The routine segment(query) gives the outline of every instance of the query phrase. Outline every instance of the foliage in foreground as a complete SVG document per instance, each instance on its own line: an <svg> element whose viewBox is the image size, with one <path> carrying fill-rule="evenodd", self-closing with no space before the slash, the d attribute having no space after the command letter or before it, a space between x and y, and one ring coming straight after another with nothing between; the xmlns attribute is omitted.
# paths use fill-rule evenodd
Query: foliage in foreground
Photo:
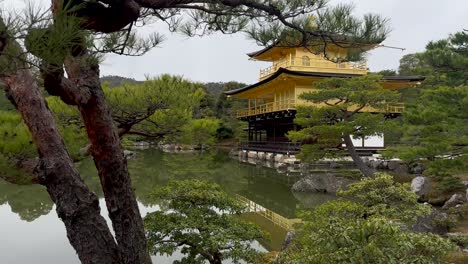
<svg viewBox="0 0 468 264"><path fill-rule="evenodd" d="M378 175L372 179L367 179L351 185L348 191L340 193L340 196L348 196L354 200L336 200L321 205L312 212L303 213L304 224L298 229L298 237L289 249L280 254L280 263L315 263L319 264L326 263L441 263L442 259L454 247L449 241L434 234L414 233L406 229L414 221L417 215L426 215L429 211L429 207L424 205L418 205L415 197L406 186L393 183L392 177L388 175ZM414 219L411 215L411 209L414 209Z"/></svg>
<svg viewBox="0 0 468 264"><path fill-rule="evenodd" d="M418 217L430 214L430 206L418 203L416 194L410 190L410 185L394 182L392 175L383 174L379 174L373 178L365 178L358 182L351 184L347 190L338 192L338 196L350 198L355 202L363 206L366 217L378 216L382 216L391 220L409 224L414 223Z"/></svg>
<svg viewBox="0 0 468 264"><path fill-rule="evenodd" d="M184 256L178 263L204 263L208 261L212 263L220 263L224 260L229 259L238 264L242 260L250 263L255 262L261 254L250 246L255 239L263 237L262 231L257 227L240 219L238 215L243 212L244 206L238 201L222 191L219 185L198 180L171 181L167 186L155 191L153 198L161 201L161 211L148 214L145 218L146 229L150 251L154 254L164 254L171 255L179 249Z"/></svg>

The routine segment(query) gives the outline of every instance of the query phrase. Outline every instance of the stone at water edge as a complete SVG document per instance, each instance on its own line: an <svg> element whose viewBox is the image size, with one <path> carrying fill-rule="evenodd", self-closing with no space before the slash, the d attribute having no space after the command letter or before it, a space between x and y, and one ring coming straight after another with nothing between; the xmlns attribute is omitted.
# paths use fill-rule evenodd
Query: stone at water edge
<svg viewBox="0 0 468 264"><path fill-rule="evenodd" d="M281 251L283 251L287 249L292 243L296 236L296 233L293 231L288 231L283 242L283 243L281 247Z"/></svg>
<svg viewBox="0 0 468 264"><path fill-rule="evenodd" d="M313 174L305 177L296 182L292 187L291 190L295 192L315 192L336 193L340 189L345 189L347 186L355 181L330 174Z"/></svg>
<svg viewBox="0 0 468 264"><path fill-rule="evenodd" d="M134 152L129 150L125 150L123 151L125 158L126 158L128 159L135 156L137 154Z"/></svg>
<svg viewBox="0 0 468 264"><path fill-rule="evenodd" d="M258 152L257 154L257 158L262 161L266 160L266 156L265 152Z"/></svg>
<svg viewBox="0 0 468 264"><path fill-rule="evenodd" d="M389 170L395 170L399 164L401 162L398 160L390 160L389 162L388 160L388 165L387 165Z"/></svg>
<svg viewBox="0 0 468 264"><path fill-rule="evenodd" d="M430 190L430 184L429 179L423 176L418 176L414 178L413 179L411 183L411 190L419 196L421 197L422 196L426 195Z"/></svg>
<svg viewBox="0 0 468 264"><path fill-rule="evenodd" d="M466 200L464 196L460 194L454 194L449 200L445 202L445 204L441 207L444 209L445 209L449 208L454 207L459 204L462 204L466 202Z"/></svg>
<svg viewBox="0 0 468 264"><path fill-rule="evenodd" d="M464 186L464 187L468 189L468 181L462 181L462 183Z"/></svg>

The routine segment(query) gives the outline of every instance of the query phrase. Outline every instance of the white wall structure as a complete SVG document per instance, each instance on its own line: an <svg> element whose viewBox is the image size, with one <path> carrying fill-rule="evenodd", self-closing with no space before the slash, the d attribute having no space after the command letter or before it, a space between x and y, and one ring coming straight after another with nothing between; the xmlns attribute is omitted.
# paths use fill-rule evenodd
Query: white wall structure
<svg viewBox="0 0 468 264"><path fill-rule="evenodd" d="M365 137L364 139L360 137L353 137L352 135L352 140L354 147L359 148L384 148L384 137L383 133L378 135ZM345 144L342 145L345 146Z"/></svg>

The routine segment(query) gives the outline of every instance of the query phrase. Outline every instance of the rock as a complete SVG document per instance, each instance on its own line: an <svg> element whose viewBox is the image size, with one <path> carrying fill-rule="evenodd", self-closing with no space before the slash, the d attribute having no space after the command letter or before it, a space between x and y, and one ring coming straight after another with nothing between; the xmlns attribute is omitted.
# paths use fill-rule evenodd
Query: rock
<svg viewBox="0 0 468 264"><path fill-rule="evenodd" d="M276 154L274 157L274 161L277 162L283 162L283 160L287 157L281 154Z"/></svg>
<svg viewBox="0 0 468 264"><path fill-rule="evenodd" d="M255 159L259 156L257 156L257 152L255 151L248 151L247 153L247 157L251 159Z"/></svg>
<svg viewBox="0 0 468 264"><path fill-rule="evenodd" d="M421 197L426 195L430 190L430 183L428 178L422 176L418 176L414 178L413 179L411 183L411 190L419 196Z"/></svg>
<svg viewBox="0 0 468 264"><path fill-rule="evenodd" d="M288 165L284 163L276 163L276 165L275 165L277 168L277 172L282 173L284 173L288 171Z"/></svg>
<svg viewBox="0 0 468 264"><path fill-rule="evenodd" d="M382 161L380 169L388 169L388 161L384 160L385 161Z"/></svg>
<svg viewBox="0 0 468 264"><path fill-rule="evenodd" d="M445 203L442 207L443 209L452 208L450 207L455 207L456 205L465 203L466 200L464 196L460 194L453 194L450 199L447 201Z"/></svg>
<svg viewBox="0 0 468 264"><path fill-rule="evenodd" d="M380 160L371 160L369 165L370 165L371 168L376 169L380 168L381 166L382 161Z"/></svg>
<svg viewBox="0 0 468 264"><path fill-rule="evenodd" d="M388 160L388 165L387 165L389 170L395 170L399 164L399 161L394 160L390 160L389 162Z"/></svg>
<svg viewBox="0 0 468 264"><path fill-rule="evenodd" d="M275 163L274 162L270 160L266 160L263 164L265 167L269 168L275 168L274 165L275 167Z"/></svg>
<svg viewBox="0 0 468 264"><path fill-rule="evenodd" d="M292 243L296 236L296 233L293 231L288 231L283 242L283 243L281 247L281 251L283 251L287 249Z"/></svg>
<svg viewBox="0 0 468 264"><path fill-rule="evenodd" d="M257 158L262 161L266 159L266 157L265 152L258 152L257 154Z"/></svg>
<svg viewBox="0 0 468 264"><path fill-rule="evenodd" d="M466 199L468 202L468 189L466 189Z"/></svg>
<svg viewBox="0 0 468 264"><path fill-rule="evenodd" d="M133 142L133 146L134 148L143 149L141 150L150 148L151 144L149 142L143 141L135 141L137 142Z"/></svg>
<svg viewBox="0 0 468 264"><path fill-rule="evenodd" d="M419 163L412 163L409 167L408 169L409 173L414 174L421 174L426 169L423 164Z"/></svg>
<svg viewBox="0 0 468 264"><path fill-rule="evenodd" d="M159 147L165 152L171 152L176 150L176 148L175 144L160 144Z"/></svg>
<svg viewBox="0 0 468 264"><path fill-rule="evenodd" d="M129 159L135 157L136 155L136 153L132 151L128 150L125 150L123 151L125 158Z"/></svg>
<svg viewBox="0 0 468 264"><path fill-rule="evenodd" d="M299 160L293 157L291 159L291 157L290 158L286 158L283 160L283 164L284 163L291 165L298 164L301 162Z"/></svg>
<svg viewBox="0 0 468 264"><path fill-rule="evenodd" d="M314 175L309 175L303 178L297 182L292 186L291 190L297 192L319 192L336 193L339 189L343 189L345 188L354 181L349 179L338 177L334 175L330 174L312 174Z"/></svg>
<svg viewBox="0 0 468 264"><path fill-rule="evenodd" d="M448 221L448 214L441 212L436 209L432 208L431 214L423 217L418 218L416 223L412 227L413 232L428 232L436 234L442 235L447 233L449 229Z"/></svg>
<svg viewBox="0 0 468 264"><path fill-rule="evenodd" d="M247 159L247 151L241 151L239 155L240 158L243 159Z"/></svg>
<svg viewBox="0 0 468 264"><path fill-rule="evenodd" d="M407 165L404 163L399 163L395 169L394 168L394 172L398 175L400 175L407 174L409 170Z"/></svg>
<svg viewBox="0 0 468 264"><path fill-rule="evenodd" d="M463 184L465 188L468 188L468 181L462 181L462 185Z"/></svg>
<svg viewBox="0 0 468 264"><path fill-rule="evenodd" d="M265 158L266 160L270 161L274 161L274 154L272 153L266 153Z"/></svg>

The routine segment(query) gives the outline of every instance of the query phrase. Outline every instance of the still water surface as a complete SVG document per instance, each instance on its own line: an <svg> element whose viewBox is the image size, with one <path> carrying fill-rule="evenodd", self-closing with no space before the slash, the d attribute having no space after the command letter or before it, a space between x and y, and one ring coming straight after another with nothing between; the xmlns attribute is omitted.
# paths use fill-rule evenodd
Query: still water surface
<svg viewBox="0 0 468 264"><path fill-rule="evenodd" d="M247 200L252 204L285 219L294 219L298 211L314 207L334 197L323 194L297 194L290 191L291 176L284 173L279 173L274 169L242 163L232 159L225 153L217 152L198 154L172 154L164 153L158 150L150 149L137 152L136 158L129 160L129 168L142 215L158 209L157 204L152 203L149 197L153 189L164 184L173 179L186 179L193 178L209 180L222 186L225 190L233 195L237 195ZM40 186L23 186L13 185L0 180L0 263L16 264L45 263L55 264L64 263L80 263L73 249L68 243L64 226L58 218L53 204L44 188ZM270 234L270 238L254 245L263 250L278 250L287 231L276 223L258 214L250 214L245 217L255 222ZM81 174L87 184L99 197L103 197L95 168L92 160L85 160L78 165ZM171 263L180 256L158 256L153 258L159 263ZM102 214L107 218L104 201L100 199Z"/></svg>

